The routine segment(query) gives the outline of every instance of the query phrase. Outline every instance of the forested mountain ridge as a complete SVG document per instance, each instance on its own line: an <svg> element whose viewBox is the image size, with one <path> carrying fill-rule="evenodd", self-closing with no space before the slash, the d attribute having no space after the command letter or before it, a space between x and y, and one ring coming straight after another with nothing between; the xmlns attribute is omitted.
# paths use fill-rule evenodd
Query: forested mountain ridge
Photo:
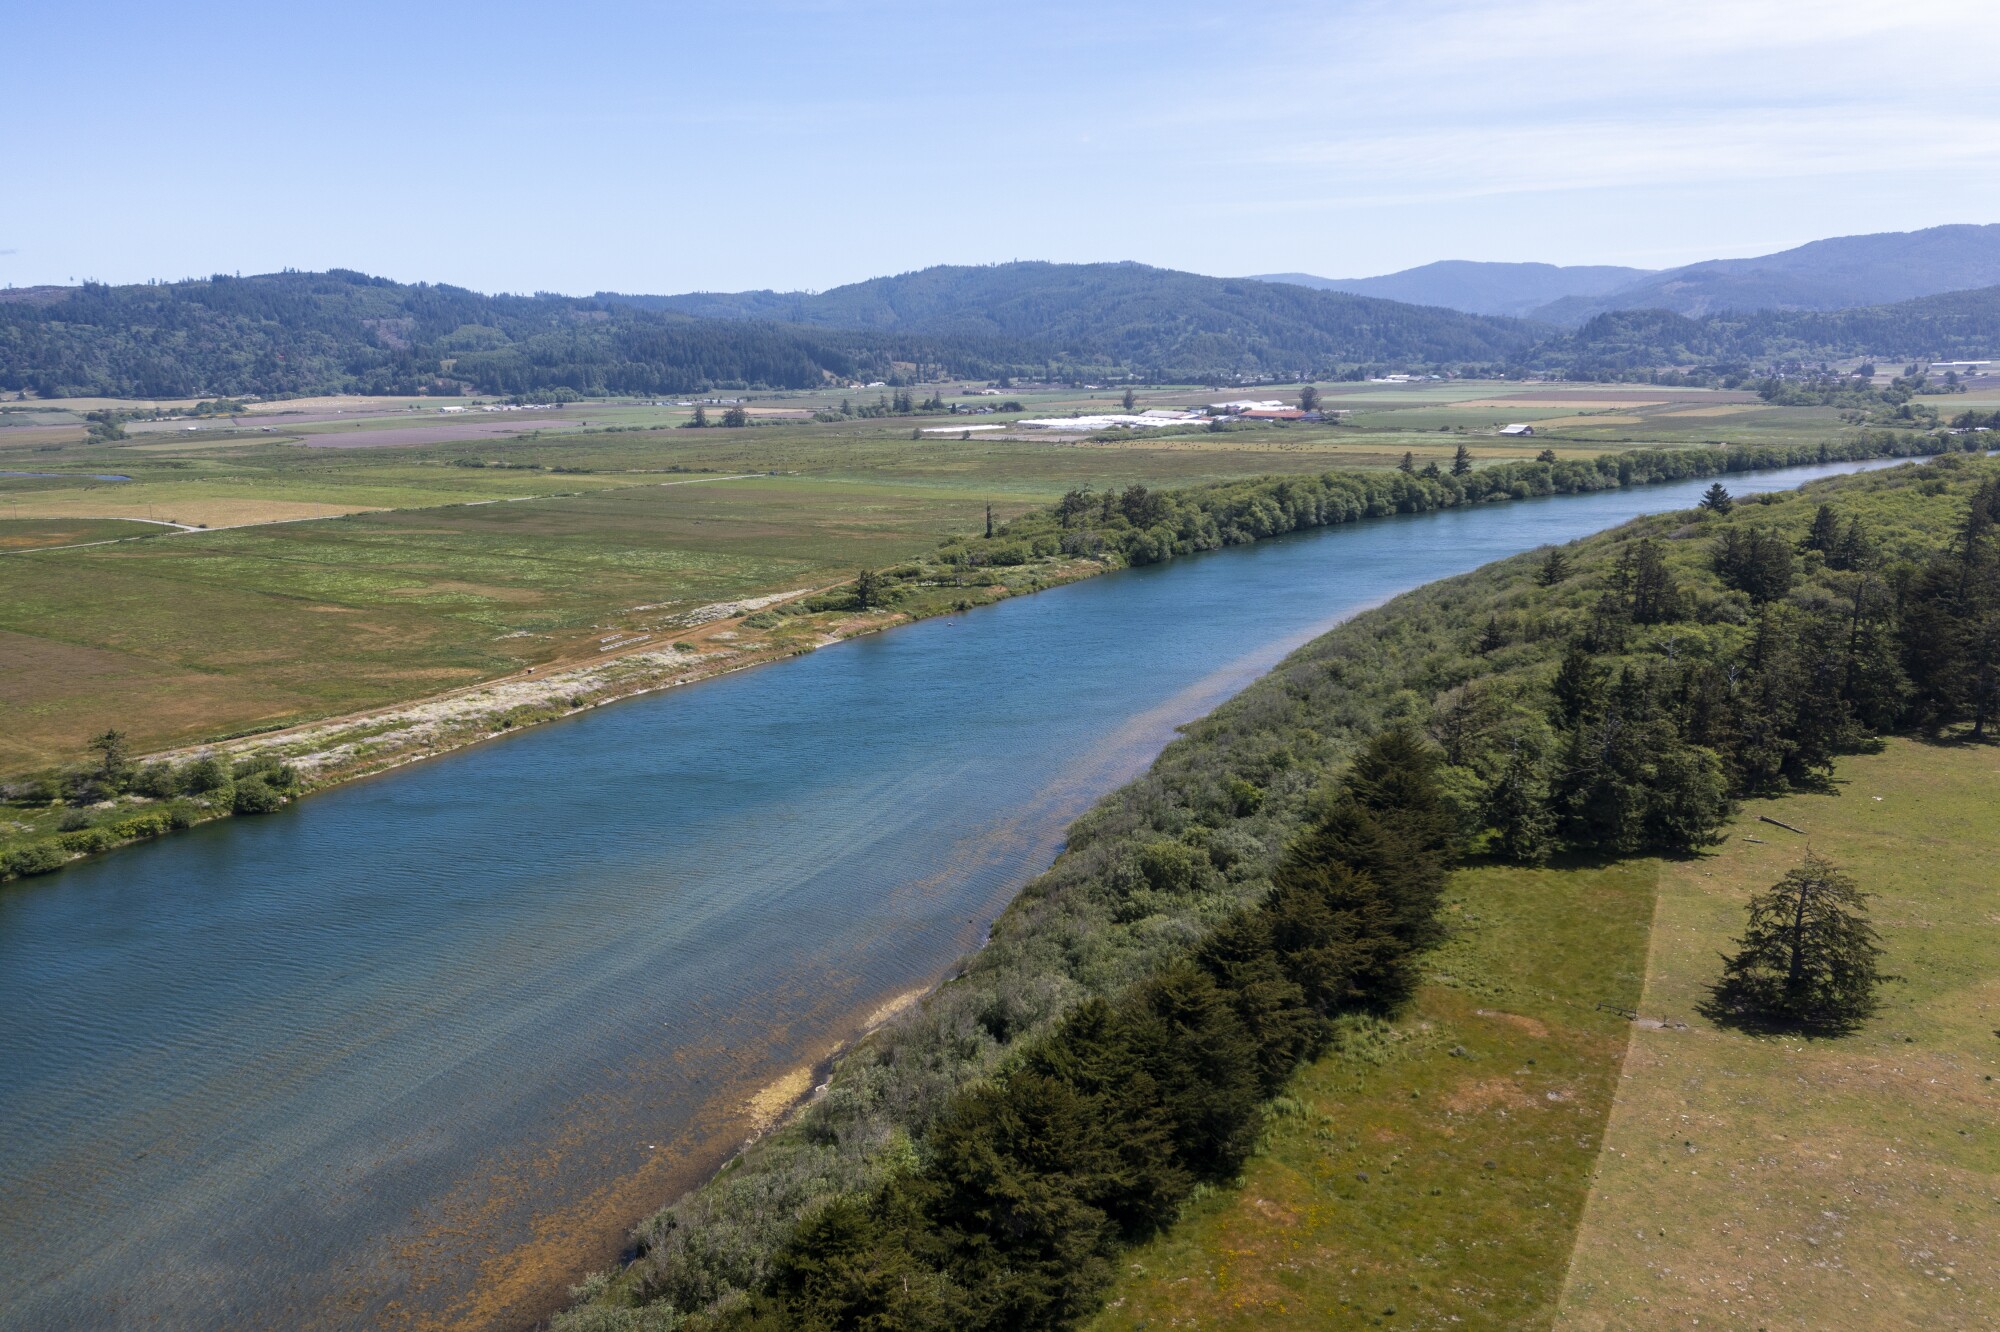
<svg viewBox="0 0 2000 1332"><path fill-rule="evenodd" d="M1516 321L1252 279L1216 278L1133 263L1069 264L1020 262L985 266L940 266L813 293L694 293L672 296L598 295L604 301L711 317L784 319L796 324L873 331L904 330L954 338L981 337L1043 342L1072 359L1107 361L1166 378L1193 377L1184 372L1215 368L1284 371L1344 362L1498 363L1536 343L1544 330Z"/></svg>
<svg viewBox="0 0 2000 1332"><path fill-rule="evenodd" d="M1949 292L1886 305L1827 311L1759 311L1691 317L1660 309L1614 310L1595 315L1574 332L1548 339L1522 360L1524 367L1573 379L1619 379L1650 369L1672 366L1748 366L1757 362L1811 362L1857 357L1926 360L1993 357L2000 348L2000 285L1976 290Z"/></svg>
<svg viewBox="0 0 2000 1332"><path fill-rule="evenodd" d="M1528 349L1541 331L1529 325L1264 283L1220 280L1133 265L1020 264L986 269L933 269L810 297L757 292L735 297L491 296L445 285L403 283L340 270L114 287L101 284L0 293L0 389L58 396L158 397L345 392L662 393L718 388L807 388L837 377L897 380L897 363L933 377L1025 374L1076 378L1121 371L1183 381L1311 371L1344 364L1494 364Z"/></svg>
<svg viewBox="0 0 2000 1332"><path fill-rule="evenodd" d="M486 295L447 285L400 283L347 270L204 279L157 285L38 288L0 293L0 389L54 396L178 397L217 394L403 393L469 390L497 394L685 392L711 387L808 388L834 377L887 377L896 360L923 360L955 373L986 374L992 366L1039 360L1039 349L1007 346L992 338L961 337L946 348L920 337L798 329L770 322L713 320L560 296Z"/></svg>
<svg viewBox="0 0 2000 1332"><path fill-rule="evenodd" d="M1539 308L1564 297L1598 297L1650 276L1651 270L1617 266L1561 266L1545 263L1444 260L1377 277L1332 279L1305 273L1263 274L1255 279L1489 315L1529 317Z"/></svg>
<svg viewBox="0 0 2000 1332"><path fill-rule="evenodd" d="M1826 311L1729 312L1692 317L1661 310L1605 311L1569 334L1544 325L1249 279L1216 279L1133 264L1069 265L1026 263L979 268L936 268L814 294L762 292L671 297L486 295L447 285L408 284L341 270L131 286L44 287L0 292L0 389L48 396L175 397L336 393L658 394L720 389L817 387L831 380L1027 376L1067 380L1120 374L1166 382L1226 382L1237 375L1359 377L1365 367L1617 379L1686 367L1756 367L1857 357L1905 360L1990 358L2000 346L2000 287L1942 293L1882 306Z"/></svg>
<svg viewBox="0 0 2000 1332"><path fill-rule="evenodd" d="M1832 310L1897 303L1915 298L2000 284L2000 224L1972 225L1959 224L1912 231L1829 238L1759 257L1707 261L1652 274L1599 296L1573 295L1523 313L1535 318L1572 326L1604 310L1662 309L1693 317L1721 311L1783 310Z"/></svg>

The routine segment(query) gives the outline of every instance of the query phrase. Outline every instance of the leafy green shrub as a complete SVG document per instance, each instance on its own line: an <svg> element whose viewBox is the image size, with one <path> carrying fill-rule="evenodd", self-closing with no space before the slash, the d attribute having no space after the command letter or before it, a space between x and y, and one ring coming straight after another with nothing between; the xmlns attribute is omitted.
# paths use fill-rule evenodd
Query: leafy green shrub
<svg viewBox="0 0 2000 1332"><path fill-rule="evenodd" d="M226 798L233 786L234 780L231 768L222 758L211 755L196 760L188 766L183 775L182 786L186 792L199 795L216 794Z"/></svg>
<svg viewBox="0 0 2000 1332"><path fill-rule="evenodd" d="M162 836L174 826L169 815L164 812L150 812L115 823L110 830L118 840L144 840Z"/></svg>
<svg viewBox="0 0 2000 1332"><path fill-rule="evenodd" d="M64 832L70 832L92 827L95 818L88 809L78 808L65 809L58 822L58 830Z"/></svg>
<svg viewBox="0 0 2000 1332"><path fill-rule="evenodd" d="M269 785L263 776L257 775L248 778L236 785L232 801L232 812L239 815L256 815L273 813L284 805L284 797Z"/></svg>
<svg viewBox="0 0 2000 1332"><path fill-rule="evenodd" d="M80 854L92 854L109 849L119 840L110 828L93 827L63 834L55 839L56 843L65 850Z"/></svg>
<svg viewBox="0 0 2000 1332"><path fill-rule="evenodd" d="M139 794L160 799L170 798L181 793L184 776L168 762L160 761L143 766L135 775L132 782L132 789Z"/></svg>
<svg viewBox="0 0 2000 1332"><path fill-rule="evenodd" d="M50 873L62 867L71 857L55 840L44 840L13 850L0 859L0 866L6 873L24 877Z"/></svg>

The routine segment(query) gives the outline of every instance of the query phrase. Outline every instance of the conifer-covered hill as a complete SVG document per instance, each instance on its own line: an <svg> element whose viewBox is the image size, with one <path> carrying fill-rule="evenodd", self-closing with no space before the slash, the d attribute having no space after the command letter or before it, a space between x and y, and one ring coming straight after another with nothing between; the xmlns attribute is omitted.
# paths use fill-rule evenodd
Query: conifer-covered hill
<svg viewBox="0 0 2000 1332"><path fill-rule="evenodd" d="M1150 771L1078 820L1056 865L1026 887L958 977L840 1063L825 1094L707 1185L643 1225L638 1263L556 1324L563 1332L871 1326L960 1331L1073 1326L1094 1310L1123 1248L1170 1224L1195 1186L1228 1178L1255 1136L1262 1105L1343 1014L1394 1011L1424 963L1445 868L1467 853L1534 864L1563 849L1597 857L1692 850L1712 841L1733 798L1824 784L1834 757L1887 730L1985 729L2000 709L2000 461L1954 455L1736 504L1720 483L1699 510L1665 514L1420 589L1317 639L1171 744ZM1200 538L1249 522L1279 531L1343 520L1356 498L1348 478L1334 476L1072 503L1001 529L996 545L1034 538L1126 549L1128 529Z"/></svg>
<svg viewBox="0 0 2000 1332"><path fill-rule="evenodd" d="M1518 321L1251 279L1223 279L1132 263L1069 264L1020 262L983 266L940 266L813 293L744 292L649 296L602 294L600 299L711 317L784 319L796 324L874 331L902 330L952 338L975 337L1041 343L1063 358L1120 365L1164 379L1197 379L1220 370L1278 373L1357 363L1491 364L1515 357L1549 331Z"/></svg>

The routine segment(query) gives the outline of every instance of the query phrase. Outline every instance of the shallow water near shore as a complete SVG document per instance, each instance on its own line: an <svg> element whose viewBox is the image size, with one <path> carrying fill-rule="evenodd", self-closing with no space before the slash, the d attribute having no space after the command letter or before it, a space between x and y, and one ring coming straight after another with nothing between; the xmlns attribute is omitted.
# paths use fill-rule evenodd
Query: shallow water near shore
<svg viewBox="0 0 2000 1332"><path fill-rule="evenodd" d="M615 1255L627 1225L716 1166L749 1129L751 1095L850 1037L885 1000L937 980L1057 848L1066 822L1145 765L1175 733L1340 618L1410 587L1647 513L1689 506L1711 480L1369 521L1109 575L598 711L320 795L268 818L228 820L0 891L0 1282L0 1324L12 1329L526 1326L547 1313L568 1283ZM1872 465L1841 464L1725 477L1739 496Z"/></svg>

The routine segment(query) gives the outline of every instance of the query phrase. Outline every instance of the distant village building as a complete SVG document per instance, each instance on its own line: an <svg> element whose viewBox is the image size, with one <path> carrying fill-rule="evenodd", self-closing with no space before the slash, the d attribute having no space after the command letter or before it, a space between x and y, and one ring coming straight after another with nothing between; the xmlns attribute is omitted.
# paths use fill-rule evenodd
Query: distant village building
<svg viewBox="0 0 2000 1332"><path fill-rule="evenodd" d="M1536 432L1533 426L1529 424L1509 424L1500 429L1499 434L1505 436L1533 436Z"/></svg>
<svg viewBox="0 0 2000 1332"><path fill-rule="evenodd" d="M1118 428L1156 428L1196 422L1205 419L1198 413L1176 413L1149 411L1143 415L1115 413L1059 418L1022 419L1014 423L1017 427L1032 430L1070 432L1087 432Z"/></svg>

